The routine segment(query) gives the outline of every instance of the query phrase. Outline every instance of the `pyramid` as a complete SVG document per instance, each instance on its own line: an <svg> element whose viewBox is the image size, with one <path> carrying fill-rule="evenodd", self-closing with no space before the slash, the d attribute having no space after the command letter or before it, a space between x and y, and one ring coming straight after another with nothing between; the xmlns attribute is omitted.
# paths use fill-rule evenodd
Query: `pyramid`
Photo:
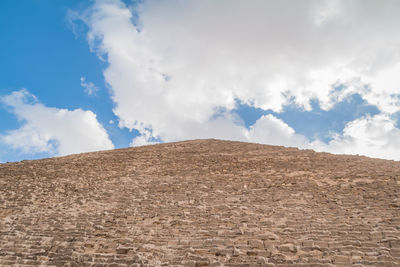
<svg viewBox="0 0 400 267"><path fill-rule="evenodd" d="M80 154L46 159L0 164L0 266L269 266L400 266L400 162L347 155L336 155L292 148L211 139L188 141Z"/></svg>

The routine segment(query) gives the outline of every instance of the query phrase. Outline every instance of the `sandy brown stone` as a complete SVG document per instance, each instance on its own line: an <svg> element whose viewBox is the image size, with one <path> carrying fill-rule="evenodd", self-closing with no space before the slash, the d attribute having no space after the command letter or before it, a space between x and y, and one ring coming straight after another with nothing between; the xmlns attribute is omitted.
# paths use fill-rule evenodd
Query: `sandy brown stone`
<svg viewBox="0 0 400 267"><path fill-rule="evenodd" d="M350 257L348 256L340 255L336 255L334 258L334 263L338 265L350 265Z"/></svg>
<svg viewBox="0 0 400 267"><path fill-rule="evenodd" d="M278 250L282 252L287 252L296 253L297 251L297 249L295 245L293 244L287 243L289 244L285 244L278 246Z"/></svg>
<svg viewBox="0 0 400 267"><path fill-rule="evenodd" d="M0 164L0 266L237 266L386 266L400 266L400 162L356 156L335 155L291 148L217 140L195 140L183 142L74 155L49 159Z"/></svg>

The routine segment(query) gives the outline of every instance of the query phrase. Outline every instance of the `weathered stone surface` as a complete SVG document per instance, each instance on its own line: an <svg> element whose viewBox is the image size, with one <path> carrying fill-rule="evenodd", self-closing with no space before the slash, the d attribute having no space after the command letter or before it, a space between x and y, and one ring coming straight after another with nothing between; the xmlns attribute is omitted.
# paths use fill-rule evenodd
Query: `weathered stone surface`
<svg viewBox="0 0 400 267"><path fill-rule="evenodd" d="M297 149L236 142L209 140L197 140L184 142L75 155L50 159L0 164L0 266L184 266L400 266L400 163L357 156L333 155Z"/></svg>
<svg viewBox="0 0 400 267"><path fill-rule="evenodd" d="M297 251L296 245L288 243L290 244L285 244L278 246L278 250L282 252L287 252L296 253Z"/></svg>
<svg viewBox="0 0 400 267"><path fill-rule="evenodd" d="M338 265L350 265L350 257L341 255L336 255L334 258L334 263Z"/></svg>

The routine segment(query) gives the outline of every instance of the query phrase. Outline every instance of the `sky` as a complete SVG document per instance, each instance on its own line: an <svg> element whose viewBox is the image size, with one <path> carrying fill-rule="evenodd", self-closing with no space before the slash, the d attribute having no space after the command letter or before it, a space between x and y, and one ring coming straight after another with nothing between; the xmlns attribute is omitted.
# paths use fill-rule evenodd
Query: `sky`
<svg viewBox="0 0 400 267"><path fill-rule="evenodd" d="M400 161L400 15L400 2L396 0L373 1L369 0L307 0L301 1L279 0L196 0L192 1L170 0L147 0L135 1L107 0L89 1L67 0L29 0L21 1L3 0L0 6L0 163L57 156L86 152L201 138L215 138L310 149L338 154L356 154Z"/></svg>

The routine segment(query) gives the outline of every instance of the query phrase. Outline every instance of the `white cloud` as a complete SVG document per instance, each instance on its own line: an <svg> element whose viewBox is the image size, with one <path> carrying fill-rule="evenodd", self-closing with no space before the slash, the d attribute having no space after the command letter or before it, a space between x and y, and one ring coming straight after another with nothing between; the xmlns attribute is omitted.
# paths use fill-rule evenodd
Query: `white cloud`
<svg viewBox="0 0 400 267"><path fill-rule="evenodd" d="M262 109L271 109L277 112L291 99L302 108L311 110L311 99L318 99L322 108L327 110L350 94L358 93L368 102L377 106L384 114L391 114L400 110L400 82L397 74L400 64L400 37L398 30L400 23L400 3L394 0L376 1L269 1L257 0L253 1L231 0L212 1L146 0L143 4L128 7L119 0L98 1L80 17L90 27L87 36L90 48L110 63L104 72L106 82L111 86L112 98L116 105L113 111L119 119L119 126L139 130L143 136L134 140L134 144L150 140L148 135L167 141L186 139L194 137L204 138L214 136L227 139L242 139L276 144L301 145L307 140L298 135L287 125L271 116L263 117L248 131L230 112L235 106L235 99ZM215 119L216 111L226 109L226 114ZM266 133L286 132L280 136ZM340 85L342 90L335 90Z"/></svg>
<svg viewBox="0 0 400 267"><path fill-rule="evenodd" d="M400 160L400 129L395 127L395 121L386 115L380 114L372 117L368 116L355 120L347 124L343 132L343 135L338 135L334 136L333 140L326 144L317 141L310 146L319 151L327 151L338 154L360 154L380 158Z"/></svg>
<svg viewBox="0 0 400 267"><path fill-rule="evenodd" d="M159 143L159 142L151 140L151 136L150 132L144 132L139 136L135 137L132 141L130 145L133 146L139 146L150 145Z"/></svg>
<svg viewBox="0 0 400 267"><path fill-rule="evenodd" d="M95 95L98 90L98 88L91 82L87 82L85 77L81 77L80 80L80 85L84 88L84 92L90 96Z"/></svg>
<svg viewBox="0 0 400 267"><path fill-rule="evenodd" d="M94 151L114 148L105 130L97 120L96 115L92 112L79 109L71 110L47 107L40 103L38 101L34 95L30 94L27 90L24 89L19 91L15 91L9 95L0 98L0 102L7 106L11 112L17 116L18 120L23 122L23 125L18 129L10 131L4 135L0 135L0 142L13 148L28 154L32 153L45 152L55 155L65 155L75 153Z"/></svg>
<svg viewBox="0 0 400 267"><path fill-rule="evenodd" d="M275 117L271 115L264 115L259 119L250 128L247 135L249 141L257 142L262 143L267 143L273 145L282 145L287 146L304 148L308 147L309 143L307 139L303 136L295 133L295 131L288 125L282 121Z"/></svg>
<svg viewBox="0 0 400 267"><path fill-rule="evenodd" d="M168 141L175 141L185 139L189 139L212 138L263 143L274 145L280 145L302 147L308 147L308 141L304 136L296 134L292 128L282 121L272 115L265 115L258 119L255 124L248 129L243 125L239 118L229 113L223 113L206 123L197 123L193 122L189 124L179 128L182 131L176 133L175 138ZM151 134L149 131L145 131L142 135L135 138L131 145L136 146L158 143L151 140Z"/></svg>

